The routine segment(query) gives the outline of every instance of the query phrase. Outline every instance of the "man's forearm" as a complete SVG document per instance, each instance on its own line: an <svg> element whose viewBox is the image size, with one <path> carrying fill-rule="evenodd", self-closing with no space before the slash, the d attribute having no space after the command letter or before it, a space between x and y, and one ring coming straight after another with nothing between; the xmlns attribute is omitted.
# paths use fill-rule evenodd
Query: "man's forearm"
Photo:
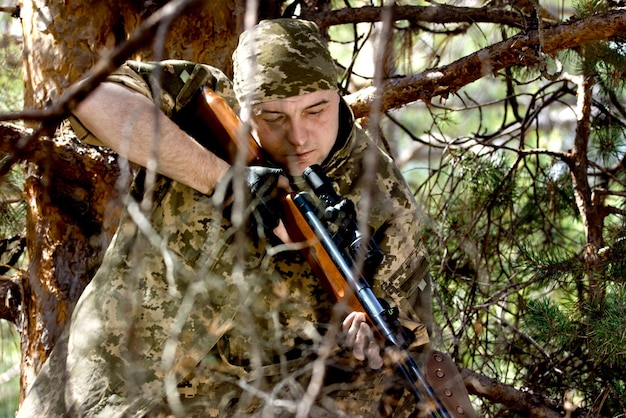
<svg viewBox="0 0 626 418"><path fill-rule="evenodd" d="M109 82L105 82L74 110L74 114L88 130L106 145L130 161L144 167L153 168L160 173L204 193L211 194L217 182L228 168L228 164L194 140L161 112L157 111L151 100L121 85Z"/></svg>

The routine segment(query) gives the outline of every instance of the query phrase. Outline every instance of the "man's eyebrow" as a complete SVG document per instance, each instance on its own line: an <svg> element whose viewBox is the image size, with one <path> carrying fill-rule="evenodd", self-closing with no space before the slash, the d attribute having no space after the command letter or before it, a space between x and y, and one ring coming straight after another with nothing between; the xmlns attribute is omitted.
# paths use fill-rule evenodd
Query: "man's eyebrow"
<svg viewBox="0 0 626 418"><path fill-rule="evenodd" d="M270 114L281 114L284 113L280 111L270 110L262 108L256 108L254 112L255 115Z"/></svg>
<svg viewBox="0 0 626 418"><path fill-rule="evenodd" d="M330 100L326 99L321 99L321 100L317 102L306 107L305 110L308 109L310 109L321 105L326 104L330 102Z"/></svg>
<svg viewBox="0 0 626 418"><path fill-rule="evenodd" d="M277 110L266 109L262 107L259 107L254 111L255 115L270 114L283 114L284 112ZM327 99L321 99L321 100L310 105L304 108L304 110L308 110L328 103L331 101Z"/></svg>

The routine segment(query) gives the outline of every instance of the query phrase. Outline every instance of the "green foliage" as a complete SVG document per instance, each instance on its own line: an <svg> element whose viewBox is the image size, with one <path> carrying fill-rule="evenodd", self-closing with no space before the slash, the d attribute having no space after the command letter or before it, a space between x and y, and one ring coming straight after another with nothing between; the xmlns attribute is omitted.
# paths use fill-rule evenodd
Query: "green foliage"
<svg viewBox="0 0 626 418"><path fill-rule="evenodd" d="M574 1L573 6L576 12L576 17L582 17L592 15L599 12L606 11L608 5L606 1L602 0L582 0L578 1Z"/></svg>
<svg viewBox="0 0 626 418"><path fill-rule="evenodd" d="M0 65L2 69L0 72L0 112L19 111L23 106L23 82L21 76L21 50L19 45L9 37L3 36L0 39Z"/></svg>
<svg viewBox="0 0 626 418"><path fill-rule="evenodd" d="M539 286L544 286L552 284L557 285L563 290L570 290L569 285L575 282L576 278L582 273L584 266L580 259L574 254L567 254L564 249L554 245L527 245L521 244L519 248L521 257L518 266L529 277L532 282L538 283Z"/></svg>
<svg viewBox="0 0 626 418"><path fill-rule="evenodd" d="M574 190L571 162L563 156L571 148L576 125L577 86L566 81L540 80L527 71L507 73L514 80L505 93L512 97L504 101L493 98L490 105L480 107L479 122L469 116L477 114L475 108L464 110L465 100L457 99L446 109L435 108L428 140L446 150L439 159L428 167L429 176L417 184L418 199L427 204L431 221L425 230L428 238L437 306L437 324L441 326L442 343L464 365L507 383L526 388L562 401L569 395L577 405L599 414L625 410L624 383L624 341L626 325L624 291L625 266L624 218L609 216L604 219L606 242L614 243L599 251L598 263L592 264L584 257L587 243L586 228ZM626 151L622 85L614 80L620 77L619 56L598 53L592 66L588 58L578 58L587 64L568 71L592 71L596 85L593 98L594 117L590 121L591 133L588 139L589 186L613 189L617 194L606 198L604 204L624 209L624 172L618 169ZM601 302L591 297L592 282L600 283ZM458 136L457 129L478 124L475 133ZM494 406L482 405L484 416L496 416L498 412ZM573 117L569 133L563 116ZM559 115L553 124L547 123L550 114ZM506 89L493 88L490 92L497 95ZM462 124L450 124L449 120L466 121ZM537 150L528 154L519 150ZM492 83L507 83L500 79Z"/></svg>
<svg viewBox="0 0 626 418"><path fill-rule="evenodd" d="M588 405L593 405L596 400L597 393L607 390L613 395L604 404L604 411L618 410L626 404L626 397L624 393L624 383L621 378L626 370L625 358L626 328L626 303L623 284L616 285L610 284L607 288L606 297L602 306L596 306L572 304L567 305L547 297L529 301L524 318L524 325L530 336L540 343L549 357L550 365L558 364L561 372L557 375L547 376L538 385L561 385L565 387L586 388L580 394Z"/></svg>
<svg viewBox="0 0 626 418"><path fill-rule="evenodd" d="M23 108L23 83L21 75L21 47L15 38L9 35L9 18L8 14L1 14L0 27L4 29L0 39L0 113L19 111ZM0 319L0 417L13 417L17 409L20 385L19 378L20 350L19 335L14 326ZM10 238L19 235L24 235L25 225L26 207L22 197L23 183L23 173L19 167L14 167L4 177L0 178L0 239ZM10 268L7 274L13 276L18 272ZM0 163L4 157L0 154Z"/></svg>
<svg viewBox="0 0 626 418"><path fill-rule="evenodd" d="M430 212L437 221L428 229L433 265L433 277L437 286L441 310L438 314L438 323L444 326L444 336L462 361L477 369L489 371L503 381L525 386L558 399L563 396L562 387L575 389L582 405L594 406L598 395L607 389L613 396L603 403L603 411L619 410L626 402L626 398L614 395L624 391L619 377L626 372L624 361L624 343L626 324L624 286L626 241L622 239L601 252L604 261L593 273L604 285L605 295L602 305L592 305L587 296L589 273L581 252L586 240L573 194L572 182L566 165L557 163L549 156L532 157L525 160L508 161L500 151L478 153L467 150L454 150L443 162L427 189L432 192L427 200L432 204ZM617 228L612 235L624 237L625 230ZM544 373L555 368L560 372ZM489 354L477 357L477 352Z"/></svg>
<svg viewBox="0 0 626 418"><path fill-rule="evenodd" d="M613 245L602 250L603 256L606 256L605 273L606 277L613 282L617 284L626 284L626 239L624 235L614 234L619 236ZM619 232L626 232L623 229Z"/></svg>
<svg viewBox="0 0 626 418"><path fill-rule="evenodd" d="M0 345L0 417L9 417L14 416L18 404L19 388L19 366L20 356L19 335L12 325L3 320L0 320L0 339L2 342Z"/></svg>
<svg viewBox="0 0 626 418"><path fill-rule="evenodd" d="M526 307L526 314L524 318L524 322L531 334L538 342L542 343L543 347L551 352L562 351L570 351L575 346L574 342L580 334L580 322L571 317L574 313L563 308L562 304L555 302L549 298L544 297L537 300L530 300Z"/></svg>
<svg viewBox="0 0 626 418"><path fill-rule="evenodd" d="M592 43L585 47L585 59L594 64L595 64L595 74L598 78L603 86L606 86L606 90L622 89L626 82L625 78L626 72L626 44L623 39L610 40L612 41Z"/></svg>
<svg viewBox="0 0 626 418"><path fill-rule="evenodd" d="M622 127L599 118L595 122L591 137L591 152L590 157L595 161L604 166L611 166L619 162L623 155L626 148L626 136Z"/></svg>
<svg viewBox="0 0 626 418"><path fill-rule="evenodd" d="M613 369L626 370L626 296L624 293L626 289L623 284L618 286L610 285L607 290L606 298L602 307L590 307L587 309L589 326L590 330L589 335L589 345L590 355L599 363L604 365L609 368Z"/></svg>
<svg viewBox="0 0 626 418"><path fill-rule="evenodd" d="M22 198L23 182L23 173L18 169L12 169L7 175L0 179L0 239L10 237L20 233L25 230L25 224L26 208L25 203Z"/></svg>
<svg viewBox="0 0 626 418"><path fill-rule="evenodd" d="M603 411L619 410L626 402L626 398L615 395L625 392L620 378L626 371L624 356L626 320L626 302L624 298L625 245L620 241L605 252L606 260L595 274L605 286L605 297L601 306L593 306L587 300L588 270L581 253L585 240L584 233L574 201L570 176L554 174L552 158L547 157L532 159L521 165L490 154L479 155L466 151L452 154L443 165L446 176L439 176L429 190L438 190L427 200L433 204L430 211L437 220L427 231L430 241L434 278L441 310L437 311L438 324L442 325L444 341L463 363L508 383L524 386L557 399L563 397L563 387L575 390L580 404L595 408L597 397L604 391L610 391L612 397L603 403Z"/></svg>

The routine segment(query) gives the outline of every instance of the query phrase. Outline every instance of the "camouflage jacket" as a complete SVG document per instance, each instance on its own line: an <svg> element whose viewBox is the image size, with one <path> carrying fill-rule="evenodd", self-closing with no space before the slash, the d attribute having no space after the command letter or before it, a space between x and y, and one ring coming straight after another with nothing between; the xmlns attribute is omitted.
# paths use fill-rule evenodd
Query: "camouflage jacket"
<svg viewBox="0 0 626 418"><path fill-rule="evenodd" d="M271 370L272 365L314 353L337 321L333 316L334 304L296 248L252 239L238 233L213 205L210 197L164 177L158 177L151 212L145 213L131 200L99 271L86 289L75 310L66 344L66 358L53 354L51 363L60 362L67 370L68 379L76 381L65 392L65 410L77 412L81 416L126 414L140 416L147 413L163 395L191 375L202 374L198 366L240 377ZM419 212L412 194L391 158L372 143L356 123L346 104L342 103L346 136L322 165L340 195L352 199L357 206L366 195L361 183L365 173L365 157L368 152L376 152L375 182L369 184L371 208L368 219L373 234L384 253L384 259L374 275L374 292L401 310L403 324L415 334L415 346L428 344L428 333L415 312L419 307L417 301L427 275L426 255L421 241ZM172 116L182 109L201 84L211 87L236 108L230 82L220 71L209 66L170 60L161 66L162 86L158 93L151 91L154 65L130 62L109 78L152 98L156 93L165 115ZM99 144L97 140L74 119L77 135L88 143ZM175 402L170 391L168 400Z"/></svg>

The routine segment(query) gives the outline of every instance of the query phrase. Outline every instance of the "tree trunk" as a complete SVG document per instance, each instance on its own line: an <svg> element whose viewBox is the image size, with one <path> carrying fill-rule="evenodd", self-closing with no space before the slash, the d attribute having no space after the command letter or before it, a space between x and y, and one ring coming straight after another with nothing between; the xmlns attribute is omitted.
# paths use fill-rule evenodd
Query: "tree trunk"
<svg viewBox="0 0 626 418"><path fill-rule="evenodd" d="M115 156L109 151L80 144L65 130L59 129L52 139L41 139L34 153L29 156L26 166L25 198L27 202L27 246L30 257L30 265L22 280L23 304L18 325L22 338L21 399L61 334L80 295L97 268L117 225L120 207L117 197L120 191L115 188L118 172ZM80 79L95 63L128 37L162 2L100 0L91 2L48 0L24 1L21 11L24 37L23 65L25 84L25 108L42 108L59 97L68 86ZM165 40L146 39L144 48L131 58L148 60L155 58L173 58L207 62L230 74L231 56L241 27L243 0L228 0L217 2L208 2L187 11L172 25ZM163 51L152 49L162 41ZM52 121L51 133L57 128Z"/></svg>

